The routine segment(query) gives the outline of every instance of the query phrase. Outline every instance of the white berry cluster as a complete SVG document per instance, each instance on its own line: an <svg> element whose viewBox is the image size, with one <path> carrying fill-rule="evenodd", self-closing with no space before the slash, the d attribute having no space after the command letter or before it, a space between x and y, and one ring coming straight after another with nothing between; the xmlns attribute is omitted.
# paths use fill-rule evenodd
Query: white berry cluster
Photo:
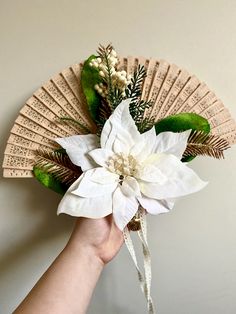
<svg viewBox="0 0 236 314"><path fill-rule="evenodd" d="M117 72L116 67L119 61L117 57L117 55L114 49L112 49L109 54L108 57L108 61L110 66L111 82L113 86L117 88L121 91L123 96L125 96L125 91L126 87L130 84L131 80L131 75L127 75L126 71L122 70L123 71L118 71ZM99 57L94 59L90 61L90 66L98 69L99 71L99 75L103 78L104 82L105 83L100 83L95 85L95 89L102 97L106 97L108 93L107 86L107 80L108 76L107 65L103 59Z"/></svg>

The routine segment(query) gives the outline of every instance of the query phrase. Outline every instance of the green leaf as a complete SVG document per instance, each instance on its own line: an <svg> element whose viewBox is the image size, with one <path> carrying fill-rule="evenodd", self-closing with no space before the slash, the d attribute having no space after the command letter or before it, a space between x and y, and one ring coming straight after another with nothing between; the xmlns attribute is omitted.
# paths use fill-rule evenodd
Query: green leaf
<svg viewBox="0 0 236 314"><path fill-rule="evenodd" d="M42 169L36 166L34 166L33 171L35 177L41 184L50 189L62 195L64 195L68 188L69 187L65 184L60 182L59 180L55 179L53 175L48 173L47 172L45 169Z"/></svg>
<svg viewBox="0 0 236 314"><path fill-rule="evenodd" d="M90 66L90 61L97 57L95 55L91 55L84 63L83 68L81 74L81 82L83 91L87 101L89 111L91 115L91 116L95 122L98 121L99 106L100 106L101 101L101 97L96 91L94 87L95 85L100 83L102 80L97 69Z"/></svg>
<svg viewBox="0 0 236 314"><path fill-rule="evenodd" d="M210 125L208 121L203 117L197 114L193 113L180 113L178 114L169 116L161 120L155 124L156 135L157 134L168 131L177 132L182 132L191 129L193 130L202 131L207 134L210 132ZM195 158L195 156L187 156L182 159L183 162L188 162Z"/></svg>
<svg viewBox="0 0 236 314"><path fill-rule="evenodd" d="M194 130L202 131L208 134L210 131L210 125L208 121L206 119L199 115L194 113L180 113L178 114L169 116L161 120L155 124L156 134L167 131L178 132L180 132L191 129Z"/></svg>

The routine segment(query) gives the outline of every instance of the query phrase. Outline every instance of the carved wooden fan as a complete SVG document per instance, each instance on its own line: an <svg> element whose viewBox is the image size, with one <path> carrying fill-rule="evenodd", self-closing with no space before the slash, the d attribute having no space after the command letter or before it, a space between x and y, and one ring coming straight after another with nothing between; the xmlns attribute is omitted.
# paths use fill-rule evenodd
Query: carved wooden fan
<svg viewBox="0 0 236 314"><path fill-rule="evenodd" d="M46 83L40 88L30 97L21 110L11 130L5 152L3 166L4 170L3 173L4 177L33 177L32 169L34 164L35 152L38 149L54 149L59 146L54 142L54 138L67 136L84 133L84 129L77 125L62 123L60 118L67 117L74 119L80 122L93 132L97 128L91 119L87 110L86 101L81 89L80 78L82 64L75 64L60 73ZM206 85L193 75L173 64L171 64L164 60L148 59L140 57L125 57L119 58L120 62L118 68L126 70L129 74L133 74L139 63L146 68L147 74L142 87L142 100L150 100L154 103L153 107L146 110L145 116L148 117L154 116L156 121L173 114L184 112L191 112L196 113L206 118L209 122L211 126L211 134L217 135L227 140L229 144L236 144L236 124L229 112L220 99Z"/></svg>

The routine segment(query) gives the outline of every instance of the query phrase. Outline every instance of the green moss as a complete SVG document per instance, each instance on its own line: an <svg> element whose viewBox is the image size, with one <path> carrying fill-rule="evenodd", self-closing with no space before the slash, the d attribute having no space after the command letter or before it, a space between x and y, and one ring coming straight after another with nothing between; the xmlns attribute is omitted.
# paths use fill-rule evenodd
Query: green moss
<svg viewBox="0 0 236 314"><path fill-rule="evenodd" d="M62 183L58 180L51 174L47 173L47 171L37 167L38 166L34 166L33 171L35 177L41 184L50 189L62 195L64 195L66 191L68 188L69 187Z"/></svg>

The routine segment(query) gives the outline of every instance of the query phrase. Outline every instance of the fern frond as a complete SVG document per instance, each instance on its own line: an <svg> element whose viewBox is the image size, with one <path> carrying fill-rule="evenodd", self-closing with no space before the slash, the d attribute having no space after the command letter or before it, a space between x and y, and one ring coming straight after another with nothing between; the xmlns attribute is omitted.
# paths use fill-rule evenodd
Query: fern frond
<svg viewBox="0 0 236 314"><path fill-rule="evenodd" d="M183 155L183 157L192 156L203 155L213 157L218 159L223 158L224 158L223 151L229 148L230 148L229 143L224 139L218 136L214 135L210 135L205 133L201 131L193 131L190 135L189 137L187 146L185 151Z"/></svg>
<svg viewBox="0 0 236 314"><path fill-rule="evenodd" d="M123 99L121 91L115 86L113 85L112 80L112 66L110 62L109 57L113 49L113 47L110 43L107 47L100 45L97 52L99 56L103 61L104 62L107 74L105 78L104 77L104 81L107 85L108 94L107 95L107 99L112 110L114 110L116 107L122 100Z"/></svg>
<svg viewBox="0 0 236 314"><path fill-rule="evenodd" d="M45 171L50 174L51 174L58 180L63 183L64 183L69 186L82 174L81 168L73 164L70 160L67 154L61 150L55 151L38 150L36 153L36 159L35 166Z"/></svg>
<svg viewBox="0 0 236 314"><path fill-rule="evenodd" d="M68 122L73 124L76 125L77 125L81 128L87 133L91 133L93 132L84 125L78 121L72 118L68 117L60 117L60 120L64 122Z"/></svg>
<svg viewBox="0 0 236 314"><path fill-rule="evenodd" d="M112 110L109 105L106 99L102 99L101 102L100 106L98 110L98 121L96 123L97 127L97 131L96 133L100 138L101 132L105 123L108 119L112 113Z"/></svg>
<svg viewBox="0 0 236 314"><path fill-rule="evenodd" d="M107 54L110 54L113 48L114 47L110 44L108 44L105 48L104 46L100 44L97 51L98 55L102 58L105 58L103 57Z"/></svg>

